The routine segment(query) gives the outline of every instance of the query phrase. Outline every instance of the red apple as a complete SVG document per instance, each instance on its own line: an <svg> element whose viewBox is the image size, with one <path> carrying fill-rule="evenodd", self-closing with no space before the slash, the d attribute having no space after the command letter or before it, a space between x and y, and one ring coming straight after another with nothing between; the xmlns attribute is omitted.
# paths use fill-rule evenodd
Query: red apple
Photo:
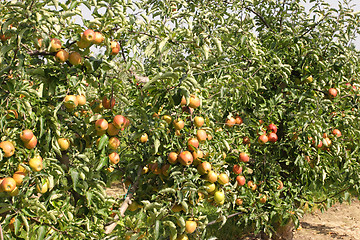
<svg viewBox="0 0 360 240"><path fill-rule="evenodd" d="M260 138L258 140L260 144L266 144L264 143L268 142L268 136L267 138L266 134L264 134L258 137Z"/></svg>
<svg viewBox="0 0 360 240"><path fill-rule="evenodd" d="M242 151L239 155L239 160L242 162L249 162L249 155L247 153L243 152Z"/></svg>
<svg viewBox="0 0 360 240"><path fill-rule="evenodd" d="M334 98L335 97L337 96L337 89L333 88L330 88L328 91L330 96Z"/></svg>
<svg viewBox="0 0 360 240"><path fill-rule="evenodd" d="M268 140L271 142L275 143L278 139L277 135L275 134L277 133L272 132L268 134Z"/></svg>
<svg viewBox="0 0 360 240"><path fill-rule="evenodd" d="M82 58L80 54L81 53L75 52L71 52L69 56L69 61L72 65L77 66L75 65L80 65L82 62Z"/></svg>
<svg viewBox="0 0 360 240"><path fill-rule="evenodd" d="M175 152L170 152L168 156L168 160L170 164L176 164L178 159L178 154Z"/></svg>
<svg viewBox="0 0 360 240"><path fill-rule="evenodd" d="M337 129L335 129L331 132L337 137L341 137L342 135L341 131Z"/></svg>
<svg viewBox="0 0 360 240"><path fill-rule="evenodd" d="M34 135L32 131L28 129L24 130L20 133L20 138L23 142L27 142L31 140Z"/></svg>
<svg viewBox="0 0 360 240"><path fill-rule="evenodd" d="M211 167L212 168L210 163L205 161L206 162L203 162L197 166L197 169L200 175L204 175L209 173L211 171Z"/></svg>
<svg viewBox="0 0 360 240"><path fill-rule="evenodd" d="M241 174L242 172L242 167L240 165L236 164L233 166L233 172L236 174Z"/></svg>
<svg viewBox="0 0 360 240"><path fill-rule="evenodd" d="M199 146L199 142L197 138L190 138L187 143L187 146L190 151L195 151Z"/></svg>
<svg viewBox="0 0 360 240"><path fill-rule="evenodd" d="M187 165L191 165L193 161L193 156L191 152L187 151L184 151L179 154L178 159L181 164L186 166Z"/></svg>
<svg viewBox="0 0 360 240"><path fill-rule="evenodd" d="M240 186L246 185L245 184L246 180L244 176L240 175L236 177L237 184Z"/></svg>
<svg viewBox="0 0 360 240"><path fill-rule="evenodd" d="M270 123L268 127L267 125L267 129L274 133L277 133L277 126L275 124L271 123L271 125Z"/></svg>
<svg viewBox="0 0 360 240"><path fill-rule="evenodd" d="M106 131L108 128L108 122L104 119L98 119L95 123L95 129L98 131Z"/></svg>

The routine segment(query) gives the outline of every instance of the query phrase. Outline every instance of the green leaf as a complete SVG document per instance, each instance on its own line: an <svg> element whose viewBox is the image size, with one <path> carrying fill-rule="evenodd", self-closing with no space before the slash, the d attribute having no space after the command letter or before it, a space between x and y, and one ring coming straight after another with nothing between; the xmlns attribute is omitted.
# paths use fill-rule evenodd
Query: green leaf
<svg viewBox="0 0 360 240"><path fill-rule="evenodd" d="M79 176L79 172L77 171L73 168L71 168L69 172L70 172L70 174L73 184L73 189L76 190L76 187L78 182Z"/></svg>
<svg viewBox="0 0 360 240"><path fill-rule="evenodd" d="M37 234L37 240L41 240L44 239L46 233L46 229L45 226L41 225L38 229Z"/></svg>

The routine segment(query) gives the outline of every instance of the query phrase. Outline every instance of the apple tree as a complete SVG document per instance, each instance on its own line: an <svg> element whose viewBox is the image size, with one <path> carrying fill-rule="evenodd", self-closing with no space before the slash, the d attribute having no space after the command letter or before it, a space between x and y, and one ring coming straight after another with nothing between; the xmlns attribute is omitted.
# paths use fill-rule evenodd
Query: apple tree
<svg viewBox="0 0 360 240"><path fill-rule="evenodd" d="M308 12L298 1L208 1L204 2L172 1L46 1L1 1L0 62L1 119L0 166L0 236L6 239L118 239L205 239L212 236L206 230L213 224L225 225L228 218L235 218L242 235L251 232L277 237L292 233L288 231L309 208L328 208L336 201L347 201L359 191L358 161L359 125L358 119L359 53L352 43L359 31L359 14L352 11L351 2L347 1L335 9L322 1L316 1ZM105 188L115 181L125 184L125 194L117 198L108 195ZM82 14L85 9L91 17Z"/></svg>

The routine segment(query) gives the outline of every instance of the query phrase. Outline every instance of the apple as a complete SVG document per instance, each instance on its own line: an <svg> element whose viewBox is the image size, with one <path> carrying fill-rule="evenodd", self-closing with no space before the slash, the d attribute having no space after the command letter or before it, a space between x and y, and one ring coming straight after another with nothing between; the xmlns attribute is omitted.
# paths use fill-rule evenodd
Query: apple
<svg viewBox="0 0 360 240"><path fill-rule="evenodd" d="M190 233L190 234L194 232L195 232L196 228L197 228L197 224L196 222L191 220L187 220L185 224L185 231L186 233Z"/></svg>
<svg viewBox="0 0 360 240"><path fill-rule="evenodd" d="M204 162L203 162L197 166L197 169L200 175L204 175L209 173L210 172L212 167L210 163L206 161Z"/></svg>
<svg viewBox="0 0 360 240"><path fill-rule="evenodd" d="M172 119L172 117L168 115L165 115L161 118L164 120L169 124L171 123Z"/></svg>
<svg viewBox="0 0 360 240"><path fill-rule="evenodd" d="M92 42L94 40L95 36L95 32L93 30L89 29L88 29L84 31L81 37L81 41L82 40L86 42Z"/></svg>
<svg viewBox="0 0 360 240"><path fill-rule="evenodd" d="M176 152L170 152L168 156L168 160L170 164L175 164L177 163L178 155Z"/></svg>
<svg viewBox="0 0 360 240"><path fill-rule="evenodd" d="M223 191L216 191L214 194L214 199L217 204L221 204L221 205L223 204L225 199L225 195Z"/></svg>
<svg viewBox="0 0 360 240"><path fill-rule="evenodd" d="M148 137L147 133L143 133L140 138L139 141L139 142L144 143L146 143L148 141Z"/></svg>
<svg viewBox="0 0 360 240"><path fill-rule="evenodd" d="M225 125L228 127L233 127L236 123L236 122L235 118L231 117L227 119Z"/></svg>
<svg viewBox="0 0 360 240"><path fill-rule="evenodd" d="M76 98L79 106L84 106L86 103L86 97L83 95L77 95Z"/></svg>
<svg viewBox="0 0 360 240"><path fill-rule="evenodd" d="M267 138L266 134L261 134L263 135L259 136L258 141L260 144L266 144L264 143L268 142L268 136Z"/></svg>
<svg viewBox="0 0 360 240"><path fill-rule="evenodd" d="M17 186L18 186L22 185L23 179L24 179L26 175L25 173L21 171L18 171L14 173L12 178L15 180Z"/></svg>
<svg viewBox="0 0 360 240"><path fill-rule="evenodd" d="M341 131L337 129L333 129L332 134L333 132L333 136L334 135L337 137L341 137L342 135Z"/></svg>
<svg viewBox="0 0 360 240"><path fill-rule="evenodd" d="M0 40L4 42L7 40L11 38L11 36L9 35L4 34L0 35Z"/></svg>
<svg viewBox="0 0 360 240"><path fill-rule="evenodd" d="M229 178L227 174L223 173L222 173L218 175L218 180L217 180L221 185L225 185L229 183Z"/></svg>
<svg viewBox="0 0 360 240"><path fill-rule="evenodd" d="M77 42L78 47L81 48L88 48L91 44L91 42L84 41L82 38L81 40Z"/></svg>
<svg viewBox="0 0 360 240"><path fill-rule="evenodd" d="M198 129L200 130L197 130L197 134L196 135L199 142L204 142L206 141L208 137L206 131L202 129Z"/></svg>
<svg viewBox="0 0 360 240"><path fill-rule="evenodd" d="M109 123L108 125L107 132L109 136L114 136L118 135L118 134L120 130L121 129L116 128L113 123Z"/></svg>
<svg viewBox="0 0 360 240"><path fill-rule="evenodd" d="M47 192L49 188L49 182L46 178L46 180L42 180L40 184L41 185L37 184L36 188L37 192L43 194Z"/></svg>
<svg viewBox="0 0 360 240"><path fill-rule="evenodd" d="M64 99L64 104L65 108L69 109L67 110L72 110L76 108L78 105L78 101L76 96L74 95L67 95Z"/></svg>
<svg viewBox="0 0 360 240"><path fill-rule="evenodd" d="M189 107L194 108L194 109L199 107L201 102L200 101L200 100L197 96L193 95L191 95L190 98L189 103Z"/></svg>
<svg viewBox="0 0 360 240"><path fill-rule="evenodd" d="M109 100L105 95L102 100L102 104L105 109L112 109L115 105L115 98L112 96Z"/></svg>
<svg viewBox="0 0 360 240"><path fill-rule="evenodd" d="M313 81L313 77L311 75L305 79L304 82L307 83L312 83Z"/></svg>
<svg viewBox="0 0 360 240"><path fill-rule="evenodd" d="M236 174L241 174L242 172L242 167L240 165L236 164L233 166L233 172Z"/></svg>
<svg viewBox="0 0 360 240"><path fill-rule="evenodd" d="M109 140L109 141L108 145L110 149L116 150L120 145L120 140L116 137L111 137Z"/></svg>
<svg viewBox="0 0 360 240"><path fill-rule="evenodd" d="M42 157L38 156L34 156L36 157L30 159L29 161L29 165L33 171L38 172L42 170L43 168L43 161Z"/></svg>
<svg viewBox="0 0 360 240"><path fill-rule="evenodd" d="M75 65L80 65L82 62L82 58L80 54L81 53L75 52L71 52L69 56L69 61L72 65L77 66Z"/></svg>
<svg viewBox="0 0 360 240"><path fill-rule="evenodd" d="M239 160L242 162L249 162L249 155L247 153L243 152L242 151L239 155Z"/></svg>
<svg viewBox="0 0 360 240"><path fill-rule="evenodd" d="M248 184L248 187L252 189L254 192L257 188L257 186L253 181L249 180L251 181L248 181L247 186Z"/></svg>
<svg viewBox="0 0 360 240"><path fill-rule="evenodd" d="M190 138L187 143L187 146L190 151L195 151L199 146L199 142L197 138Z"/></svg>
<svg viewBox="0 0 360 240"><path fill-rule="evenodd" d="M60 62L65 62L67 61L69 57L69 53L65 50L61 49L63 50L58 51L55 56L56 60Z"/></svg>
<svg viewBox="0 0 360 240"><path fill-rule="evenodd" d="M269 136L267 136L269 141L275 143L278 139L277 135L275 134L277 133L272 132L267 135Z"/></svg>
<svg viewBox="0 0 360 240"><path fill-rule="evenodd" d="M239 198L237 198L235 202L235 204L239 206L243 204L243 200Z"/></svg>
<svg viewBox="0 0 360 240"><path fill-rule="evenodd" d="M279 190L283 189L284 186L282 181L280 180L278 180L279 186L278 184L277 190ZM310 159L310 157L308 162L310 163L311 162ZM307 155L307 157L308 157L308 156Z"/></svg>
<svg viewBox="0 0 360 240"><path fill-rule="evenodd" d="M326 138L324 138L322 142L324 143L322 144L326 147L329 147L330 146L332 142L331 141L327 136Z"/></svg>
<svg viewBox="0 0 360 240"><path fill-rule="evenodd" d="M126 122L127 120L124 116L120 115L116 115L113 120L113 124L116 128L120 129L125 127L126 126Z"/></svg>
<svg viewBox="0 0 360 240"><path fill-rule="evenodd" d="M144 166L142 169L141 174L145 174L148 173L149 169L149 167L148 166Z"/></svg>
<svg viewBox="0 0 360 240"><path fill-rule="evenodd" d="M34 135L33 134L32 130L26 129L24 130L20 133L20 138L23 142L27 142L31 140Z"/></svg>
<svg viewBox="0 0 360 240"><path fill-rule="evenodd" d="M108 128L108 122L104 119L98 119L95 123L95 129L98 131L106 131Z"/></svg>
<svg viewBox="0 0 360 240"><path fill-rule="evenodd" d="M185 125L184 121L180 120L182 119L176 119L178 120L174 120L173 123L174 126L176 130L180 130L183 129Z"/></svg>
<svg viewBox="0 0 360 240"><path fill-rule="evenodd" d="M7 110L6 119L10 119L13 118L18 119L18 112L15 110Z"/></svg>
<svg viewBox="0 0 360 240"><path fill-rule="evenodd" d="M36 136L33 136L31 140L27 142L24 142L24 146L28 149L32 149L36 147L37 143L37 139Z"/></svg>
<svg viewBox="0 0 360 240"><path fill-rule="evenodd" d="M170 209L174 212L179 212L184 211L182 205L176 204Z"/></svg>
<svg viewBox="0 0 360 240"><path fill-rule="evenodd" d="M1 183L0 188L3 189L1 190L9 193L12 192L16 187L16 181L11 177L7 177L3 179Z"/></svg>
<svg viewBox="0 0 360 240"><path fill-rule="evenodd" d="M58 137L57 142L59 146L61 151L65 151L68 150L69 146L70 148L70 143L69 139L65 138L59 138Z"/></svg>
<svg viewBox="0 0 360 240"><path fill-rule="evenodd" d="M240 186L241 186L245 185L245 181L246 181L245 177L241 175L240 175L236 177L237 184Z"/></svg>
<svg viewBox="0 0 360 240"><path fill-rule="evenodd" d="M275 124L271 123L271 125L270 123L268 127L267 125L267 129L272 132L275 133L277 133L277 126Z"/></svg>
<svg viewBox="0 0 360 240"><path fill-rule="evenodd" d="M120 51L120 45L119 43L115 41L111 41L110 43L111 53L109 54L113 55L117 55Z"/></svg>
<svg viewBox="0 0 360 240"><path fill-rule="evenodd" d="M51 38L50 47L50 52L57 52L61 50L61 41L59 39L55 38L53 38L52 40Z"/></svg>
<svg viewBox="0 0 360 240"><path fill-rule="evenodd" d="M191 152L188 151L184 151L179 154L178 159L181 164L185 166L187 165L191 165L193 161L193 156Z"/></svg>
<svg viewBox="0 0 360 240"><path fill-rule="evenodd" d="M103 35L101 35L103 34L99 32L95 32L94 35L93 41L92 41L93 43L98 45L102 43L104 40L105 39Z"/></svg>
<svg viewBox="0 0 360 240"><path fill-rule="evenodd" d="M337 95L337 89L333 88L330 88L328 91L328 92L330 96L330 97L335 98Z"/></svg>
<svg viewBox="0 0 360 240"><path fill-rule="evenodd" d="M205 179L210 182L213 183L214 183L218 180L218 176L217 173L213 172L215 171L211 171L206 175Z"/></svg>
<svg viewBox="0 0 360 240"><path fill-rule="evenodd" d="M193 152L193 164L196 166L200 164L201 163L200 158L201 160L204 156L203 152L199 149L198 149L194 151Z"/></svg>
<svg viewBox="0 0 360 240"><path fill-rule="evenodd" d="M246 145L246 144L250 144L250 138L246 136L244 137L243 138L243 144Z"/></svg>
<svg viewBox="0 0 360 240"><path fill-rule="evenodd" d="M120 156L117 154L119 153L113 152L108 155L109 159L112 164L116 164L119 163L120 159Z"/></svg>
<svg viewBox="0 0 360 240"><path fill-rule="evenodd" d="M242 118L241 117L237 115L235 118L235 122L237 125L241 125L243 122Z"/></svg>
<svg viewBox="0 0 360 240"><path fill-rule="evenodd" d="M169 164L166 164L161 167L161 172L165 177L169 176L170 170L169 172L170 166Z"/></svg>
<svg viewBox="0 0 360 240"><path fill-rule="evenodd" d="M0 148L3 150L5 158L6 157L11 157L15 152L15 148L13 144L11 142L7 141L4 141L0 143Z"/></svg>
<svg viewBox="0 0 360 240"><path fill-rule="evenodd" d="M216 187L215 183L207 182L205 184L205 190L209 193L211 193L215 191Z"/></svg>
<svg viewBox="0 0 360 240"><path fill-rule="evenodd" d="M22 163L19 163L17 168L17 172L22 172L26 174L27 173L27 169L20 164ZM25 164L24 162L23 164Z"/></svg>
<svg viewBox="0 0 360 240"><path fill-rule="evenodd" d="M262 194L260 194L259 197L260 197L259 201L260 203L265 204L267 200L267 196Z"/></svg>
<svg viewBox="0 0 360 240"><path fill-rule="evenodd" d="M182 96L181 103L180 104L181 106L185 106L186 104L186 100L185 96Z"/></svg>
<svg viewBox="0 0 360 240"><path fill-rule="evenodd" d="M197 127L202 127L204 123L204 118L202 117L196 116L194 119L194 125Z"/></svg>

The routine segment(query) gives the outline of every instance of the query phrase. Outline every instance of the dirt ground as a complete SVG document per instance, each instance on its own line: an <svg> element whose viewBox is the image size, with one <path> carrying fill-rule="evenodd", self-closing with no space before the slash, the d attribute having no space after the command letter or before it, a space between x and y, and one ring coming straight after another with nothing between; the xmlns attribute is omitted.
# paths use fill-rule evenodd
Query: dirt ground
<svg viewBox="0 0 360 240"><path fill-rule="evenodd" d="M295 232L294 236L294 240L331 240L335 239L352 240L360 240L360 203L358 200L354 200L350 205L348 203L338 204L331 208L327 211L322 213L318 211L314 213L305 215L305 216L300 222L300 228Z"/></svg>

